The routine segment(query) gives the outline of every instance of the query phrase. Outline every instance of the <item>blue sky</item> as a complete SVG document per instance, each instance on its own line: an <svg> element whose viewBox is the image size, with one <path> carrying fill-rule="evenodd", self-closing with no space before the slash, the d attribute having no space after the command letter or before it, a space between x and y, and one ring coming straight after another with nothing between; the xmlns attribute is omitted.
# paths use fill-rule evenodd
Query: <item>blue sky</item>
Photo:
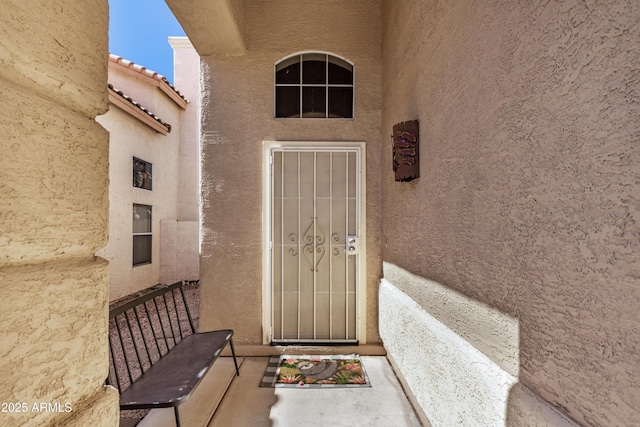
<svg viewBox="0 0 640 427"><path fill-rule="evenodd" d="M134 62L166 76L173 84L173 51L168 42L168 36L184 36L185 34L170 10L163 0L109 0L110 15L109 32L109 52Z"/></svg>

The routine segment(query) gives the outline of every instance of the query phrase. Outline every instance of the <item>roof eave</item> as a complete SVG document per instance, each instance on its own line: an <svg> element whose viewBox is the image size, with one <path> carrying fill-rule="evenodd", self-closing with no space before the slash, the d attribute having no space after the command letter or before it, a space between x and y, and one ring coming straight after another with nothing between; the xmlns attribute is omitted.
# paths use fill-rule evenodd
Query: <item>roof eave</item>
<svg viewBox="0 0 640 427"><path fill-rule="evenodd" d="M109 66L113 67L127 74L144 80L148 83L157 87L177 105L184 110L188 104L188 100L173 86L169 82L163 75L148 69L133 62L116 55L110 53L109 58Z"/></svg>
<svg viewBox="0 0 640 427"><path fill-rule="evenodd" d="M109 90L109 101L114 105L157 132L166 136L170 131L170 125L161 122L153 117L147 112L138 107L113 90Z"/></svg>

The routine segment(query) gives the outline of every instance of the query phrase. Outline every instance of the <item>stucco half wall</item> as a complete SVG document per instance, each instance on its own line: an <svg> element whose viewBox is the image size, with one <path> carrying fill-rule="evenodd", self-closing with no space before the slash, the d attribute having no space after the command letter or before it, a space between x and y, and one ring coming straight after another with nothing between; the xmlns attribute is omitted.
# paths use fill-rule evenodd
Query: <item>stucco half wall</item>
<svg viewBox="0 0 640 427"><path fill-rule="evenodd" d="M380 319L380 333L389 358L422 417L434 427L463 426L546 426L571 427L576 425L518 382L518 320L513 318L437 283L410 273L390 263L384 263L384 274L379 293Z"/></svg>

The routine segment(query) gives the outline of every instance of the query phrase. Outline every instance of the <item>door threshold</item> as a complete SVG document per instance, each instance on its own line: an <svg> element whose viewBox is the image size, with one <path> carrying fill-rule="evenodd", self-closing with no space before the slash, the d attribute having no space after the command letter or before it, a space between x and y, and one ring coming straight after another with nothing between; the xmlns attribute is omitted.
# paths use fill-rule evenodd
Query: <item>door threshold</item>
<svg viewBox="0 0 640 427"><path fill-rule="evenodd" d="M313 346L309 345L270 345L269 343L261 344L250 344L234 343L236 355L241 355L247 357L269 357L275 354L293 354L298 355L321 354L349 354L356 353L361 355L374 356L384 356L387 354L381 342L373 343L363 343L361 342L357 345L337 345L325 346L317 345ZM231 352L226 347L224 355L230 356Z"/></svg>
<svg viewBox="0 0 640 427"><path fill-rule="evenodd" d="M355 346L359 345L359 340L348 340L334 341L336 340L328 341L319 341L315 340L311 341L304 340L296 341L277 341L277 340L270 343L271 346L324 346Z"/></svg>

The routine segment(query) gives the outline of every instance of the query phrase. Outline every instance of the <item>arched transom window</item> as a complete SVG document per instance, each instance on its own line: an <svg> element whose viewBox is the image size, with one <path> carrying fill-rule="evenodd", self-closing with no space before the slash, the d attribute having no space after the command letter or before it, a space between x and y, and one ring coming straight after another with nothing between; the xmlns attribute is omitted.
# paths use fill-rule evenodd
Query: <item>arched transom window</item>
<svg viewBox="0 0 640 427"><path fill-rule="evenodd" d="M275 118L353 118L354 94L354 72L353 65L344 59L328 54L315 52L298 54L286 58L275 64Z"/></svg>

